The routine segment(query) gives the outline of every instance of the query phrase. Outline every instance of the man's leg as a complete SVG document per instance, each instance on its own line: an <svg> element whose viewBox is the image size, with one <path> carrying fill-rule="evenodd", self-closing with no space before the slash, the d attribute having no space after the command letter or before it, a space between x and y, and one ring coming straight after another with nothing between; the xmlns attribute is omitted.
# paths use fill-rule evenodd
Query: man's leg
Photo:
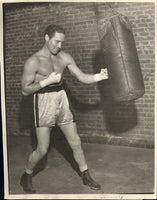
<svg viewBox="0 0 157 200"><path fill-rule="evenodd" d="M74 157L79 166L81 173L83 181L84 184L89 186L93 189L100 189L100 185L93 180L90 176L86 162L83 150L81 144L80 138L77 132L77 130L76 123L69 123L71 124L61 125L60 127L67 140L69 144L72 149Z"/></svg>
<svg viewBox="0 0 157 200"><path fill-rule="evenodd" d="M47 162L47 154L38 162L33 171L33 176L37 175L38 173L45 169ZM37 138L36 129L34 126L31 130L31 139L32 151L36 150L37 146Z"/></svg>
<svg viewBox="0 0 157 200"><path fill-rule="evenodd" d="M24 174L22 175L20 184L21 184L24 190L29 193L35 193L35 191L32 186L32 178L33 170L38 162L40 161L47 152L49 146L50 138L50 128L48 127L41 127L36 129L37 139L37 146L36 150L31 153L29 157L28 161L26 165L26 169Z"/></svg>

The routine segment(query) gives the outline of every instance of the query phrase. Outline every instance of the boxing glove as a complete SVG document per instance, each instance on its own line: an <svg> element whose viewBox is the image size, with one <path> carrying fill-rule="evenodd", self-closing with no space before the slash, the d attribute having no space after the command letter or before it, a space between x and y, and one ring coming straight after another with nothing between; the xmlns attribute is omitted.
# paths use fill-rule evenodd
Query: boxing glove
<svg viewBox="0 0 157 200"><path fill-rule="evenodd" d="M53 72L48 76L49 77L39 82L40 86L42 87L40 88L43 88L53 83L57 83L60 82L61 78L61 73Z"/></svg>

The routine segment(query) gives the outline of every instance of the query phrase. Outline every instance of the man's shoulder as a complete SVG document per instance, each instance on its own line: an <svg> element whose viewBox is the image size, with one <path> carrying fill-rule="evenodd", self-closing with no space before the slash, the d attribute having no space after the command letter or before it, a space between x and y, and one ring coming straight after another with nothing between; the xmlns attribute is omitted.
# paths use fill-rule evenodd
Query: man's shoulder
<svg viewBox="0 0 157 200"><path fill-rule="evenodd" d="M71 55L68 53L64 51L62 51L60 52L60 56L64 61L68 62L66 61L69 61L73 59Z"/></svg>
<svg viewBox="0 0 157 200"><path fill-rule="evenodd" d="M26 60L26 64L38 64L39 60L39 57L36 53L31 56Z"/></svg>
<svg viewBox="0 0 157 200"><path fill-rule="evenodd" d="M39 61L40 63L39 58L36 54L34 54L28 58L25 63L24 68L27 70L33 71L37 71L39 66Z"/></svg>

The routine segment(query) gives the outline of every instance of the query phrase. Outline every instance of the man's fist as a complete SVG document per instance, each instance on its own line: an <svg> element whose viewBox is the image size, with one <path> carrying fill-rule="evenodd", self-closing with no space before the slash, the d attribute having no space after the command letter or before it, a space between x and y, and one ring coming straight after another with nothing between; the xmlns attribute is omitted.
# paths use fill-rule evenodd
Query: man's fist
<svg viewBox="0 0 157 200"><path fill-rule="evenodd" d="M50 83L48 84L56 83L60 82L61 78L61 73L53 72L48 76L47 81Z"/></svg>
<svg viewBox="0 0 157 200"><path fill-rule="evenodd" d="M100 74L102 77L102 79L108 79L108 73L107 68L105 69L101 69Z"/></svg>
<svg viewBox="0 0 157 200"><path fill-rule="evenodd" d="M100 73L94 75L94 80L97 82L103 80L108 79L108 73L107 69L101 69Z"/></svg>
<svg viewBox="0 0 157 200"><path fill-rule="evenodd" d="M47 86L51 84L60 82L61 78L62 73L61 75L61 73L53 72L47 77L47 78L39 82L39 83L41 87L42 88Z"/></svg>

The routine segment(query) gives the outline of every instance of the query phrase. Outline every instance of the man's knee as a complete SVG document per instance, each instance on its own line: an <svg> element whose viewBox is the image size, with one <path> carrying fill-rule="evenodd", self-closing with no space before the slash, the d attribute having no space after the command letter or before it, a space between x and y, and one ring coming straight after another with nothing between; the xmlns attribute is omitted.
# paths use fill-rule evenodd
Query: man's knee
<svg viewBox="0 0 157 200"><path fill-rule="evenodd" d="M48 147L37 147L37 152L42 156L46 155L47 151L48 151Z"/></svg>

